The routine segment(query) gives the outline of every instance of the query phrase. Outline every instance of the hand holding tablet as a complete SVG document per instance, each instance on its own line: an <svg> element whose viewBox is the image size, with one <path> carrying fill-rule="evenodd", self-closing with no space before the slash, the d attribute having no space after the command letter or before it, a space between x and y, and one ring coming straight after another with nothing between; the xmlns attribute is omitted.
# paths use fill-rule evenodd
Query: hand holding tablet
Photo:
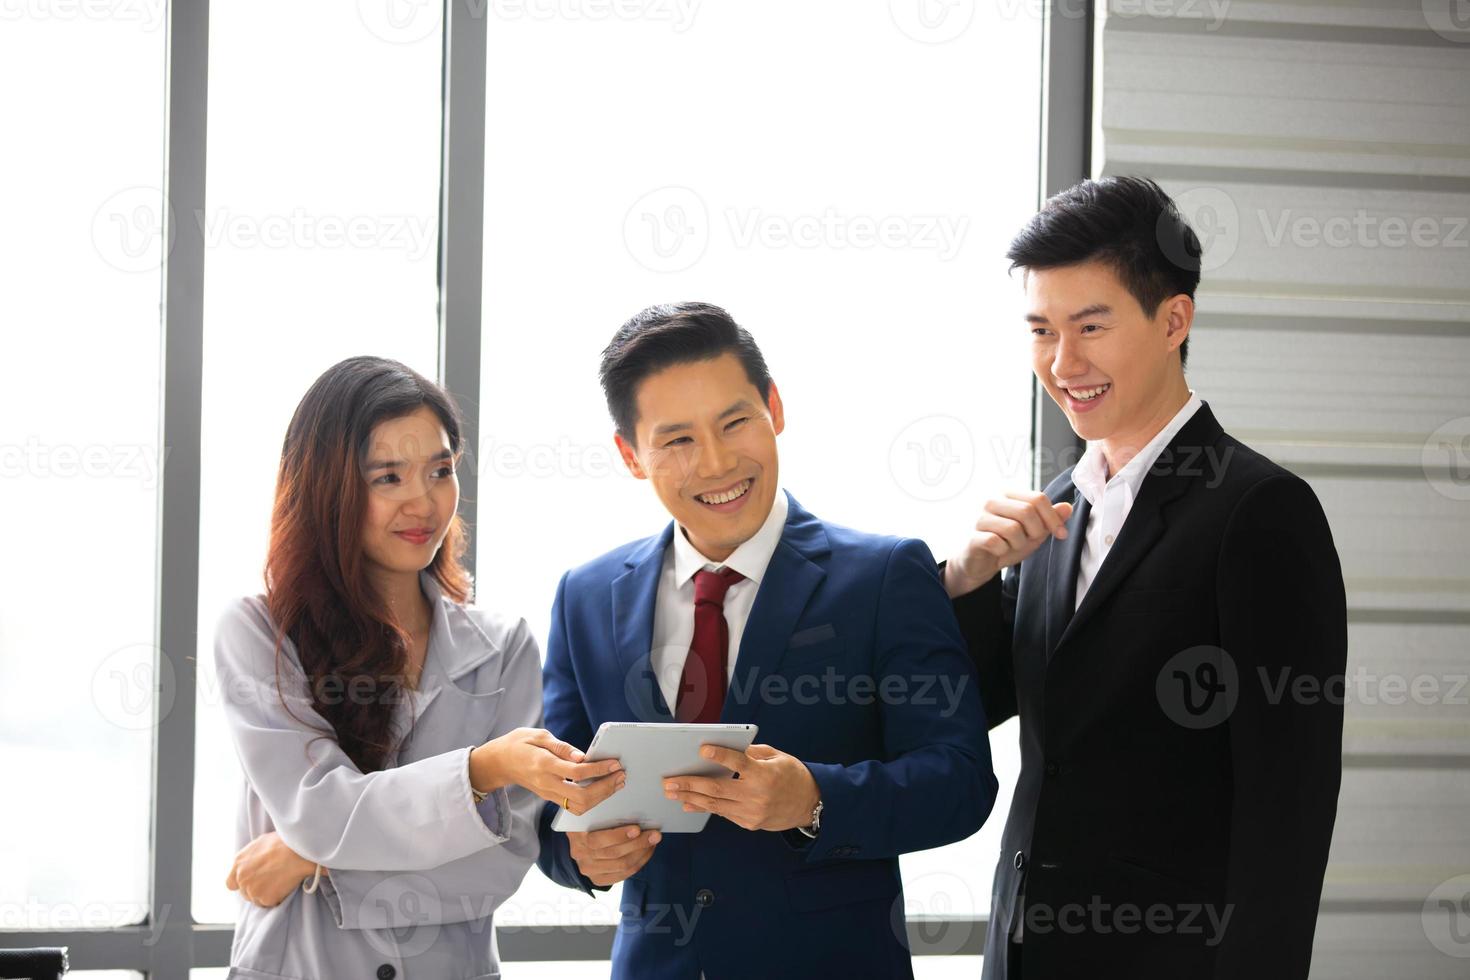
<svg viewBox="0 0 1470 980"><path fill-rule="evenodd" d="M706 812L686 812L680 802L666 798L663 781L670 776L696 776L710 778L731 778L730 770L701 756L701 746L709 744L743 753L753 741L758 727L750 724L716 725L665 723L606 723L601 725L585 755L585 762L619 759L628 782L623 789L579 816L562 810L553 818L553 831L599 831L631 825L667 833L696 833L703 829L710 815Z"/></svg>

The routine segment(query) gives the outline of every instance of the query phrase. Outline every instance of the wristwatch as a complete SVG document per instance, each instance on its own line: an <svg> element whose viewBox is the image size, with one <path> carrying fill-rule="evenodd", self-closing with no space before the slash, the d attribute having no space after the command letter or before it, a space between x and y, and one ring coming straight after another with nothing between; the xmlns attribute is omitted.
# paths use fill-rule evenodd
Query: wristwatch
<svg viewBox="0 0 1470 980"><path fill-rule="evenodd" d="M489 797L492 791L481 791L475 788L472 780L467 779L474 803L477 806L483 803L485 799Z"/></svg>
<svg viewBox="0 0 1470 980"><path fill-rule="evenodd" d="M820 799L812 810L811 821L809 827L798 827L797 829L806 837L815 839L818 835L820 831L820 823L824 805Z"/></svg>

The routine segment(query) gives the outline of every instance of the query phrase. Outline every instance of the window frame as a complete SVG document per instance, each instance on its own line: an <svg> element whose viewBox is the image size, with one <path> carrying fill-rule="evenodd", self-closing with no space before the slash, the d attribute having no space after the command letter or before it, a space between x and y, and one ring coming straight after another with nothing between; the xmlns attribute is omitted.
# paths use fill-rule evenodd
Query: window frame
<svg viewBox="0 0 1470 980"><path fill-rule="evenodd" d="M198 223L176 218L205 212L209 0L170 0L168 7L165 200L171 203L162 285L163 373L161 441L169 449L159 499L155 626L159 652L178 683L171 709L153 728L149 916L143 923L108 929L0 931L5 948L66 946L74 969L139 971L152 976L185 977L190 969L228 967L234 927L193 920L192 887L200 509L204 235ZM467 446L479 444L485 119L488 7L479 0L445 0L440 208L438 376L462 407ZM1094 10L1048 0L1042 16L1041 200L1089 175L1093 112ZM605 960L610 954L614 929L605 925L496 927L504 961ZM1070 426L1038 385L1032 385L1032 455L1035 486L1044 486L1080 448ZM984 951L985 916L922 916L907 921L910 946L915 955L979 955ZM473 464L461 469L461 515L472 529L477 523L478 474Z"/></svg>

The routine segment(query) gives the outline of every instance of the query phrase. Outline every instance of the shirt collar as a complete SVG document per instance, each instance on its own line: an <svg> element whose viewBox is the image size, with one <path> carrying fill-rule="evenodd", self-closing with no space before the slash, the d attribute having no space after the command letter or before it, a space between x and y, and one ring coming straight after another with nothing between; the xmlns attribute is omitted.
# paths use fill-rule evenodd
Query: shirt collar
<svg viewBox="0 0 1470 980"><path fill-rule="evenodd" d="M1122 484L1128 487L1132 495L1136 496L1144 478L1162 453L1167 444L1201 406L1202 400L1191 388L1189 397L1184 405L1156 436L1110 479L1106 477L1107 466L1100 441L1089 442L1085 451L1074 468L1072 478L1074 484L1087 500L1090 506L1097 507L1107 488Z"/></svg>
<svg viewBox="0 0 1470 980"><path fill-rule="evenodd" d="M429 645L426 655L425 673L435 670L441 671L446 679L456 680L476 669L491 657L501 652L501 644L487 634L468 612L465 606L446 595L433 575L426 569L419 572L421 589L432 605ZM428 686L421 682L421 689Z"/></svg>
<svg viewBox="0 0 1470 980"><path fill-rule="evenodd" d="M682 587L699 571L707 567L729 567L759 585L783 533L789 510L788 497L778 485L770 512L759 530L742 544L723 562L714 562L702 554L688 540L681 525L676 525L672 540L674 564L675 586Z"/></svg>

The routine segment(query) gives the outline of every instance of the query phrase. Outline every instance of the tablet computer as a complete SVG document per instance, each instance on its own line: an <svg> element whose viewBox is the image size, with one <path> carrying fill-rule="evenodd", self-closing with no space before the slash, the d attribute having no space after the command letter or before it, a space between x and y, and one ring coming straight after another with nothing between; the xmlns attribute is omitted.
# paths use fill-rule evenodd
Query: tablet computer
<svg viewBox="0 0 1470 980"><path fill-rule="evenodd" d="M621 790L578 817L561 809L552 822L553 831L593 831L634 824L646 829L658 829L663 833L693 833L702 830L711 815L706 812L684 812L682 802L666 798L662 784L667 777L689 775L730 778L731 771L699 755L702 744L712 744L744 753L758 732L755 724L605 723L599 727L585 755L585 762L619 758L628 781Z"/></svg>

